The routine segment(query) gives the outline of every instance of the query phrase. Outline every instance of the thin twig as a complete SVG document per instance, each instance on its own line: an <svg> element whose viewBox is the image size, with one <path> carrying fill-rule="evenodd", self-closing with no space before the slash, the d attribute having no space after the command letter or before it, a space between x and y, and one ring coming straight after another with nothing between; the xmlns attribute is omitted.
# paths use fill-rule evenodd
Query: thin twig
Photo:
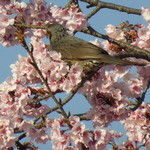
<svg viewBox="0 0 150 150"><path fill-rule="evenodd" d="M15 142L15 143L18 150L27 150L25 146L23 145L18 141Z"/></svg>
<svg viewBox="0 0 150 150"><path fill-rule="evenodd" d="M34 25L30 25L24 24L16 23L12 26L23 28L27 28L40 29L47 29L47 26L46 25L42 26ZM27 50L27 49L26 48L26 50Z"/></svg>
<svg viewBox="0 0 150 150"><path fill-rule="evenodd" d="M132 108L130 109L133 111L134 111L140 107L142 103L145 99L145 95L146 95L148 88L149 90L150 85L150 81L149 81L146 89L141 96L142 97L137 98L137 102L136 105Z"/></svg>
<svg viewBox="0 0 150 150"><path fill-rule="evenodd" d="M72 4L74 4L78 6L79 8L78 0L70 0L66 5L65 7L67 7Z"/></svg>
<svg viewBox="0 0 150 150"><path fill-rule="evenodd" d="M126 52L119 54L115 56L115 57L123 59L123 58L136 57L134 58L144 59L148 61L150 61L150 60L149 56L148 56L144 54L144 55L139 52L137 53L138 52L134 53L135 52L131 53Z"/></svg>
<svg viewBox="0 0 150 150"><path fill-rule="evenodd" d="M87 118L89 117L87 117L86 113L81 113L83 114L76 114L73 116L77 116L81 119L79 120L91 120Z"/></svg>
<svg viewBox="0 0 150 150"><path fill-rule="evenodd" d="M20 140L26 137L26 133L21 134L18 138L18 140Z"/></svg>
<svg viewBox="0 0 150 150"><path fill-rule="evenodd" d="M39 98L34 99L31 101L27 103L29 104L36 103L42 101L51 97L51 94L46 94L48 95L45 95Z"/></svg>
<svg viewBox="0 0 150 150"><path fill-rule="evenodd" d="M101 9L101 5L98 4L93 10L94 11L92 11L86 16L87 20L89 19L94 15Z"/></svg>

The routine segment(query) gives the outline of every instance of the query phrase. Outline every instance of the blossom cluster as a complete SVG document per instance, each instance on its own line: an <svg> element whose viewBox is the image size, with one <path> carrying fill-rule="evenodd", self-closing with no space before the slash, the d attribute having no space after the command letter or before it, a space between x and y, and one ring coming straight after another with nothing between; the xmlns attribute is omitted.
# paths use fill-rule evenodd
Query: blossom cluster
<svg viewBox="0 0 150 150"><path fill-rule="evenodd" d="M81 123L79 117L71 116L69 118L72 128L70 131L71 132L66 132L61 129L61 127L64 127L66 123L64 122L64 118L59 118L55 119L53 123L51 125L52 128L51 133L51 137L53 144L53 149L58 150L63 149L68 150L72 149L71 150L81 149L84 147L88 149L97 150L101 149L105 150L107 145L109 141L113 140L113 138L118 138L122 136L122 134L118 133L114 132L116 131L105 129L106 128L101 128L99 127L94 129L96 130L92 131L88 130L90 129L86 129L85 124Z"/></svg>
<svg viewBox="0 0 150 150"><path fill-rule="evenodd" d="M40 132L40 130L36 130L33 126L33 121L28 119L26 119L23 117L30 118L34 118L43 114L44 113L48 112L49 108L47 105L33 105L29 104L32 100L33 99L29 96L32 95L29 87L25 87L22 83L12 78L4 82L0 85L0 103L1 101L0 110L1 115L0 120L0 124L1 128L0 132L1 138L0 150L4 150L10 147L14 146L18 138L15 135L14 137L15 131L16 128L19 132L25 131L28 134L25 134L31 138L31 134L33 136L31 131L34 130L36 131L34 133ZM35 137L32 139L40 138L40 135Z"/></svg>
<svg viewBox="0 0 150 150"><path fill-rule="evenodd" d="M27 121L23 119L23 117L32 118L36 118L48 112L50 109L47 105L39 103L35 104L30 103L33 99L33 94L31 89L33 88L37 90L48 90L44 85L42 87L43 82L37 71L32 64L32 61L30 57L25 57L19 56L19 60L14 64L11 65L12 71L12 78L11 78L0 85L0 93L1 107L0 111L2 115L1 116L1 120L6 119L2 121L3 127L8 129L8 135L6 131L1 133L5 135L2 139L4 141L0 144L5 148L6 148L5 144L10 145L8 140L11 140L12 147L17 139L16 137L12 138L14 133L13 128L18 128L21 130L25 131L27 136L34 140L38 142L44 141L50 139L45 135L47 138L42 140L40 136L45 133L44 129L38 130L32 127L34 122ZM34 48L33 53L36 63L38 67L41 71L44 78L47 78L47 82L50 87L52 92L56 92L57 90L69 92L71 90L79 83L81 82L82 67L76 64L70 67L65 62L61 60L61 56L59 53L52 51L47 51L45 45L41 40L37 41L34 37L32 40L32 44ZM39 134L39 136L35 136L35 134Z"/></svg>
<svg viewBox="0 0 150 150"><path fill-rule="evenodd" d="M47 88L43 84L43 82L38 74L36 69L33 67L31 57L25 57L19 56L19 60L14 64L11 65L12 71L12 77L0 85L0 98L1 104L0 108L1 118L1 125L3 128L1 131L1 149L14 145L17 139L14 135L14 130L12 129L18 128L21 132L21 130L25 131L27 136L36 141L40 143L49 140L49 136L45 133L48 129L43 129L39 130L33 127L33 121L28 121L23 117L32 118L36 118L45 114L50 110L49 106L45 104L39 103L32 104L33 96L32 89L47 91ZM44 78L47 78L47 82L50 87L52 92L56 92L57 90L69 92L71 90L79 83L81 82L81 78L82 70L81 66L77 65L74 65L69 68L65 62L61 60L61 55L53 51L47 51L44 44L41 40L37 41L33 37L32 44L34 48L33 52L35 60L37 65L41 71ZM34 135L38 134L38 136Z"/></svg>
<svg viewBox="0 0 150 150"><path fill-rule="evenodd" d="M141 143L145 143L146 148L149 149L150 149L150 104L143 103L137 110L131 113L129 117L122 121L122 123L127 131L127 135L129 139L129 141L137 142Z"/></svg>
<svg viewBox="0 0 150 150"><path fill-rule="evenodd" d="M117 27L111 24L107 25L105 29L108 36L112 37L113 38L122 42L128 42L128 40L130 40L130 44L138 47L142 49L146 49L146 50L150 51L150 43L149 45L150 37L150 18L149 16L150 12L150 8L146 8L142 7L141 15L142 15L144 19L148 22L148 24L147 26L141 25L143 24L130 25L127 23L122 23L125 25L122 25L123 27ZM103 47L112 55L116 54L117 53L113 50L111 49L115 49L115 48L114 44L107 42L109 41L104 41L103 43ZM125 26L129 30L123 30L122 28ZM131 39L127 39L127 33L130 38ZM118 51L118 47L116 48L117 50L115 51Z"/></svg>
<svg viewBox="0 0 150 150"><path fill-rule="evenodd" d="M129 66L125 66L123 67L115 65L104 66L101 70L99 70L93 80L86 82L84 87L80 89L80 93L84 94L87 98L92 107L92 109L87 113L89 117L93 122L95 126L99 126L104 127L108 126L111 122L116 121L122 120L122 119L127 117L130 111L126 109L127 104L128 105L127 101L129 98L133 98L140 97L143 91L146 87L145 81L143 77L142 76L141 78L139 74L132 74L129 68Z"/></svg>
<svg viewBox="0 0 150 150"><path fill-rule="evenodd" d="M61 59L61 54L54 51L47 50L46 46L45 45L42 41L42 40L37 41L37 39L33 37L31 42L34 48L33 53L35 60L36 63L38 67L41 71L42 72L42 76L47 79L47 83L48 83L50 87L52 92L56 92L58 90L68 92L72 90L77 84L81 82L82 72L82 67L76 64L71 66L70 68L67 64L67 63L62 60ZM38 84L38 83L42 84L43 82L37 71L32 64L32 61L30 57L23 57L19 56L19 60L14 64L11 65L12 71L12 75L15 80L19 80L22 83L26 85L27 84Z"/></svg>
<svg viewBox="0 0 150 150"><path fill-rule="evenodd" d="M0 17L1 24L0 25L1 30L0 33L0 44L4 45L5 46L13 46L17 44L19 44L15 34L16 32L16 28L10 25L13 25L15 21L14 15L17 15L17 17L22 18L24 23L30 25L41 25L51 24L57 22L61 24L65 24L68 29L72 31L79 30L86 27L88 24L85 16L76 5L71 5L65 8L59 7L53 4L46 5L46 2L42 0L32 1L29 3L13 1L9 0L11 1L6 1L0 2L0 13L2 14ZM31 36L31 32L30 34L28 29L23 33L27 36ZM40 33L43 37L42 31L40 31L39 35Z"/></svg>

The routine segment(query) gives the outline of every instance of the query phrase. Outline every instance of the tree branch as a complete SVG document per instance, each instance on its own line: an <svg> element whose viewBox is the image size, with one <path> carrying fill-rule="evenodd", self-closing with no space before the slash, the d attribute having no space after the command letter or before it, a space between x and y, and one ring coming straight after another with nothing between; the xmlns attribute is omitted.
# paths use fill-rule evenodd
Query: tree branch
<svg viewBox="0 0 150 150"><path fill-rule="evenodd" d="M87 117L86 113L81 113L83 114L76 114L73 116L77 116L81 119L79 120L91 120L87 118L89 117Z"/></svg>
<svg viewBox="0 0 150 150"><path fill-rule="evenodd" d="M149 90L150 85L150 81L149 81L146 89L141 96L142 97L138 97L137 100L137 104L132 108L130 109L133 111L134 111L140 107L145 98L145 96L147 92L148 88Z"/></svg>
<svg viewBox="0 0 150 150"><path fill-rule="evenodd" d="M23 145L18 141L15 142L15 143L18 150L27 150L25 146Z"/></svg>
<svg viewBox="0 0 150 150"><path fill-rule="evenodd" d="M141 10L137 9L135 9L128 7L123 6L111 3L104 2L97 0L79 0L83 2L89 3L89 7L88 5L87 8L95 6L99 6L98 5L102 8L107 8L120 11L121 12L125 12L129 14L141 15Z"/></svg>
<svg viewBox="0 0 150 150"><path fill-rule="evenodd" d="M92 11L86 16L87 20L89 19L94 15L102 8L101 5L98 4L93 10L94 11Z"/></svg>
<svg viewBox="0 0 150 150"><path fill-rule="evenodd" d="M126 49L130 50L130 53L128 53L128 58L130 54L133 58L133 56L134 54L134 57L139 58L145 59L149 61L150 61L150 52L148 52L148 51L144 49L140 49L139 47L130 45L130 44L118 41L106 35L99 33L90 26L90 27L87 28L89 29L85 29L81 30L81 32L92 35L96 37L97 37L107 40L112 43L116 44L122 47L122 48L126 48ZM119 58L119 55L118 56ZM125 56L124 57L125 59Z"/></svg>
<svg viewBox="0 0 150 150"><path fill-rule="evenodd" d="M78 0L70 0L66 5L65 7L67 7L72 4L78 5L79 8Z"/></svg>
<svg viewBox="0 0 150 150"><path fill-rule="evenodd" d="M124 48L128 49L128 53L119 54L119 55L115 57L117 57L121 58L132 57L144 59L150 61L150 52L148 52L148 51L144 49L140 49L139 47L128 44L130 43L121 42L106 35L100 33L95 30L90 26L89 25L88 29L85 29L81 30L81 32L92 35L96 37L98 37L109 41L110 42L122 47L123 48ZM38 26L34 25L18 24L14 24L14 26L19 27L31 28L40 29L46 29L47 26Z"/></svg>

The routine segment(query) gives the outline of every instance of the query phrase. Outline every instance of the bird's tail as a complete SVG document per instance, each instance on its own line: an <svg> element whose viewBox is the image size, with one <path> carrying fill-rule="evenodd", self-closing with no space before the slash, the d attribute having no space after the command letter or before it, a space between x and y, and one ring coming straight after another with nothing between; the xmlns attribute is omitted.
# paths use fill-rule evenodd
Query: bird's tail
<svg viewBox="0 0 150 150"><path fill-rule="evenodd" d="M133 62L126 60L121 59L119 58L104 54L99 54L101 55L96 55L92 56L94 55L88 56L84 56L77 59L70 59L72 60L68 59L65 59L65 60L73 62L82 62L80 63L85 62L89 62L93 63L91 62L96 62L96 64L101 64L105 65L110 64L115 64L124 66L127 65L133 65L142 66L147 65L145 62L145 64L137 62Z"/></svg>
<svg viewBox="0 0 150 150"><path fill-rule="evenodd" d="M70 66L74 64L77 64L83 67L83 70L85 74L91 72L95 72L99 69L105 65L114 64L123 66L130 65L143 66L147 64L143 64L136 62L132 62L125 60L124 60L114 57L108 55L107 57L106 55L103 57L101 57L102 55L100 56L101 58L88 59L72 60L65 60Z"/></svg>
<svg viewBox="0 0 150 150"><path fill-rule="evenodd" d="M102 53L99 57L101 57L97 59L99 63L108 64L115 64L124 66L126 65L130 65L143 66L147 64L145 64L136 62L132 62L127 60L123 60L119 58L114 57L107 55L109 56L103 55L102 57Z"/></svg>

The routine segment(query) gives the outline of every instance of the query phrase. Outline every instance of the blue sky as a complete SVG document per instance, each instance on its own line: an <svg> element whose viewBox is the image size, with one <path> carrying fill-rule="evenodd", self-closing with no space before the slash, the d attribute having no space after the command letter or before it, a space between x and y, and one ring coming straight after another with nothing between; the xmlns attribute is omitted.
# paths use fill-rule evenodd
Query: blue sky
<svg viewBox="0 0 150 150"><path fill-rule="evenodd" d="M89 23L98 31L102 33L105 33L104 27L105 28L107 24L119 25L121 22L128 21L133 24L136 23L147 24L143 19L141 16L134 15L130 15L116 11L107 9L102 9L101 11L96 14L93 18L89 20ZM6 78L11 76L11 70L9 66L17 61L18 55L21 55L26 56L26 52L25 51L22 47L18 46L10 47L4 47L0 45L1 54L0 55L0 82L3 82ZM88 105L87 101L85 101L84 97L79 95L76 95L72 102L69 103L65 108L73 113L76 113L77 109L78 109L79 114L80 113L84 112L89 109L89 105ZM105 2L108 2L118 4L138 9L141 9L141 6L148 7L150 7L150 1L148 0L105 0ZM65 0L47 0L47 2L51 2L59 6L65 6L65 4L69 1ZM90 40L94 40L96 38L82 33L77 33L76 36L84 39L88 41ZM80 3L83 9L82 9L85 14L88 14L89 10L91 10L94 8L90 8L88 11L85 7L86 6L84 3ZM41 146L41 150L49 149L50 150L49 146L45 147ZM150 94L150 92L149 92L146 97L147 101ZM115 128L121 128L121 126L116 126L115 124ZM64 94L62 95L63 99L66 95ZM60 96L59 94L58 97L60 97Z"/></svg>

